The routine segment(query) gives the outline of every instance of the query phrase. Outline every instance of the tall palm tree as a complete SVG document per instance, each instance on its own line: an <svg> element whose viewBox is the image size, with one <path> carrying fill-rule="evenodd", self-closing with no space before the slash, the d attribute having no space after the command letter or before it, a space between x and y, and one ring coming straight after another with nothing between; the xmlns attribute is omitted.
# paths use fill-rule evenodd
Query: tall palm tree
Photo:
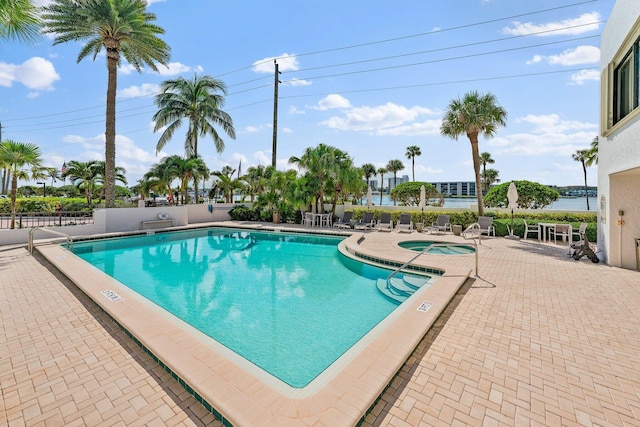
<svg viewBox="0 0 640 427"><path fill-rule="evenodd" d="M487 164L494 164L495 160L492 158L490 153L488 152L481 152L480 155L479 160L482 166L482 173L481 177L486 177L487 175L487 170L486 168ZM483 187L482 187L484 192L488 191L489 187L489 183L485 178L483 181Z"/></svg>
<svg viewBox="0 0 640 427"><path fill-rule="evenodd" d="M11 217L10 228L14 230L15 226L16 203L18 179L27 180L31 179L27 169L36 169L40 167L42 161L40 149L37 145L30 143L26 143L16 142L12 140L7 140L0 143L0 163L9 167L11 179L11 193L10 197Z"/></svg>
<svg viewBox="0 0 640 427"><path fill-rule="evenodd" d="M308 147L300 158L293 156L289 158L289 163L296 164L308 173L315 176L317 188L316 197L316 212L320 212L324 211L324 200L325 188L327 181L331 178L331 174L335 169L335 148L324 144L318 144L318 147Z"/></svg>
<svg viewBox="0 0 640 427"><path fill-rule="evenodd" d="M29 0L0 0L0 40L10 40L14 39L23 42L33 43L39 38L41 22L35 5Z"/></svg>
<svg viewBox="0 0 640 427"><path fill-rule="evenodd" d="M61 179L61 174L59 169L55 167L46 167L45 169L45 173L47 177L47 178L51 178L51 187L53 188L54 185L56 181Z"/></svg>
<svg viewBox="0 0 640 427"><path fill-rule="evenodd" d="M187 203L188 197L188 184L189 180L194 180L195 183L204 175L208 176L209 171L203 160L199 157L194 157L184 158L177 155L167 157L167 166L169 175L180 180L180 188L182 195L182 199L183 203Z"/></svg>
<svg viewBox="0 0 640 427"><path fill-rule="evenodd" d="M421 151L419 147L414 145L415 146L411 146L407 147L407 150L405 154L407 158L411 160L412 164L412 181L416 182L415 181L415 157L422 155Z"/></svg>
<svg viewBox="0 0 640 427"><path fill-rule="evenodd" d="M587 168L586 170L587 165L589 149L584 149L578 150L572 155L573 160L581 163L583 169L584 177L584 186L587 209L588 210L590 209L589 202L588 190L587 181Z"/></svg>
<svg viewBox="0 0 640 427"><path fill-rule="evenodd" d="M384 167L380 167L377 171L380 176L381 181L380 192L380 205L382 205L382 200L384 185L384 174L388 172L388 170Z"/></svg>
<svg viewBox="0 0 640 427"><path fill-rule="evenodd" d="M592 141L590 145L590 147L587 151L587 154L586 165L590 167L598 164L598 146L599 138L597 135Z"/></svg>
<svg viewBox="0 0 640 427"><path fill-rule="evenodd" d="M397 184L397 172L405 168L401 160L395 159L396 160L391 160L387 162L386 169L390 172L392 172L394 177L394 188ZM396 205L396 201L394 199L394 206Z"/></svg>
<svg viewBox="0 0 640 427"><path fill-rule="evenodd" d="M54 45L69 42L83 42L77 62L91 55L94 61L103 48L106 52L108 80L106 98L105 145L106 172L105 177L105 204L107 208L115 207L116 155L115 139L116 135L116 108L117 70L123 56L139 73L144 65L157 71L157 63L166 65L170 58L170 47L157 36L165 31L153 23L157 19L154 14L147 12L147 2L143 0L94 0L90 1L68 0L55 0L50 5L43 8L44 12L42 16L45 22L45 33L55 34Z"/></svg>
<svg viewBox="0 0 640 427"><path fill-rule="evenodd" d="M80 162L82 161L70 160L72 161L67 162L67 169L62 175L65 180L68 176L72 184L76 186L79 189L84 191L88 207L92 207L93 196L93 192L97 184L101 182L100 171L100 167L97 161Z"/></svg>
<svg viewBox="0 0 640 427"><path fill-rule="evenodd" d="M484 187L488 190L490 186L494 183L500 182L500 179L498 178L499 172L498 170L491 168L490 168L483 171L482 178L482 183Z"/></svg>
<svg viewBox="0 0 640 427"><path fill-rule="evenodd" d="M361 166L361 170L363 171L367 185L369 185L370 178L376 174L377 173L375 165L374 165L370 163L366 163Z"/></svg>
<svg viewBox="0 0 640 427"><path fill-rule="evenodd" d="M154 131L156 132L165 127L163 132L156 146L156 154L170 141L176 130L181 127L183 119L189 120L184 142L185 157L198 157L198 137L210 135L213 139L216 150L220 154L225 148L224 142L215 128L219 125L228 136L235 140L235 131L231 116L221 109L225 104L226 87L223 82L212 77L194 75L194 79L188 80L182 77L172 80L164 81L161 86L161 91L154 99L159 110L152 116L155 123ZM196 204L198 201L198 193L197 182L195 182Z"/></svg>
<svg viewBox="0 0 640 427"><path fill-rule="evenodd" d="M478 144L478 137L481 133L486 137L494 136L498 128L506 125L507 111L498 104L495 96L491 93L481 94L475 90L466 93L462 99L455 99L450 102L445 113L441 124L440 133L457 140L460 135L467 135L471 145L478 203L478 216L484 216L484 209L480 173L480 160Z"/></svg>
<svg viewBox="0 0 640 427"><path fill-rule="evenodd" d="M264 188L265 182L265 167L261 165L249 167L246 172L241 178L245 183L245 189L250 197L251 204L255 201L255 196L261 193Z"/></svg>

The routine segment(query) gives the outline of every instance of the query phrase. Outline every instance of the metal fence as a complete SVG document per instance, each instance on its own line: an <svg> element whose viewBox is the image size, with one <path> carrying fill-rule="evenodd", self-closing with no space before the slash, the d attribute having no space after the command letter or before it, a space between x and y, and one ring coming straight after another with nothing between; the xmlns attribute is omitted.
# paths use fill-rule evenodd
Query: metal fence
<svg viewBox="0 0 640 427"><path fill-rule="evenodd" d="M24 212L16 213L15 220L15 229L38 227L46 227L89 224L93 224L93 212L63 211L58 212ZM0 216L0 229L9 229L11 226L11 216L3 212Z"/></svg>

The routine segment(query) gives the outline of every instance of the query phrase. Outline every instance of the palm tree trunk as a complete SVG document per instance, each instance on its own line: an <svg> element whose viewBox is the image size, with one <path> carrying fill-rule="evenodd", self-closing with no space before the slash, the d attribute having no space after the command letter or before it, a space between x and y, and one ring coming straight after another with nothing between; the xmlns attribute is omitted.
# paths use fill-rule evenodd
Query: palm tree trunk
<svg viewBox="0 0 640 427"><path fill-rule="evenodd" d="M414 183L415 181L415 156L412 156L412 179Z"/></svg>
<svg viewBox="0 0 640 427"><path fill-rule="evenodd" d="M583 170L584 174L585 192L587 210L590 210L589 203L588 189L587 180L587 173L586 166L584 161L582 161Z"/></svg>
<svg viewBox="0 0 640 427"><path fill-rule="evenodd" d="M394 171L394 189L397 185L397 173L398 172ZM396 206L396 201L395 199L393 200L394 206Z"/></svg>
<svg viewBox="0 0 640 427"><path fill-rule="evenodd" d="M478 133L466 134L470 140L472 151L473 164L475 173L476 189L478 204L478 216L483 216L484 214L483 198L482 191L480 175L480 163L479 156L478 137Z"/></svg>
<svg viewBox="0 0 640 427"><path fill-rule="evenodd" d="M14 171L12 178L11 193L11 216L10 229L15 229L16 204L17 192L18 182L17 175Z"/></svg>
<svg viewBox="0 0 640 427"><path fill-rule="evenodd" d="M115 208L115 170L116 148L115 144L116 130L116 107L117 73L118 53L117 49L107 47L108 83L106 101L106 119L105 142L105 180L104 184L105 194L105 208Z"/></svg>

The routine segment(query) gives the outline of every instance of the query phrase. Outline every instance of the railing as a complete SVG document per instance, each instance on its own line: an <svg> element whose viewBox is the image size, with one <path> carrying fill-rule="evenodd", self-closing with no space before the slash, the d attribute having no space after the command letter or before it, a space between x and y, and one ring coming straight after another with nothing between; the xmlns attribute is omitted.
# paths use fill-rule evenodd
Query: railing
<svg viewBox="0 0 640 427"><path fill-rule="evenodd" d="M387 278L387 288L390 288L390 282L391 278L404 269L409 265L416 259L424 254L428 253L432 249L438 247L444 247L459 246L463 247L468 246L467 244L451 243L435 243L426 247L416 255L392 272ZM474 238L472 238L475 249L475 277L479 277L478 270L479 263L478 248L478 244L476 243ZM479 224L476 223L467 228L465 231L469 231L473 227L477 225L479 230ZM477 240L480 240L479 236Z"/></svg>
<svg viewBox="0 0 640 427"><path fill-rule="evenodd" d="M93 211L60 211L58 212L20 212L15 214L15 228L18 229L36 227L44 227L93 224ZM11 216L6 214L0 214L0 229L10 229L11 225Z"/></svg>
<svg viewBox="0 0 640 427"><path fill-rule="evenodd" d="M73 240L71 236L67 234L53 230L48 228L35 227L29 230L28 241L28 249L29 253L33 254L34 243L34 239L33 235L34 235L36 231L41 230L46 232L64 237L67 239L68 248L70 251L73 247Z"/></svg>

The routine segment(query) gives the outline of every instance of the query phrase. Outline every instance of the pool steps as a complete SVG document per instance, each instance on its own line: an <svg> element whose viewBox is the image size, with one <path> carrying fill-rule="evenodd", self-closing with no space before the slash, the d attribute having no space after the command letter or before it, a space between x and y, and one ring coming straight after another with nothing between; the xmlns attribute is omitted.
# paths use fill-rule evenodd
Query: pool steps
<svg viewBox="0 0 640 427"><path fill-rule="evenodd" d="M389 280L382 278L378 278L376 284L379 291L385 296L395 302L402 303L416 291L429 282L430 277L424 277L408 275L403 275L402 278L393 277Z"/></svg>

